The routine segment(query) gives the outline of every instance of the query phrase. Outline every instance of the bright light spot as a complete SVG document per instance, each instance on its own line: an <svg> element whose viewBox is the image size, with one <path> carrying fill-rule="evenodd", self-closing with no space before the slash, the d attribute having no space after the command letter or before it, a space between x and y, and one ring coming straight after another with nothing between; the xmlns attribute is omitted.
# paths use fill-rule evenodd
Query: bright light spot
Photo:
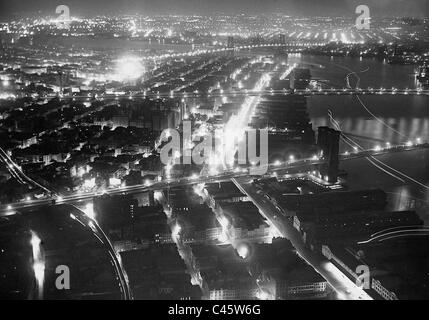
<svg viewBox="0 0 429 320"><path fill-rule="evenodd" d="M176 226L175 224L172 230L172 233L173 239L178 239L181 231L182 230L180 226L181 225L176 224Z"/></svg>
<svg viewBox="0 0 429 320"><path fill-rule="evenodd" d="M83 186L86 188L91 189L95 187L95 178L91 178L93 179L86 179L84 182Z"/></svg>
<svg viewBox="0 0 429 320"><path fill-rule="evenodd" d="M225 229L229 228L230 224L229 220L224 216L222 216L221 218L220 216L219 222L221 226Z"/></svg>
<svg viewBox="0 0 429 320"><path fill-rule="evenodd" d="M406 144L407 147L411 147L412 146L412 142L411 141L407 141Z"/></svg>
<svg viewBox="0 0 429 320"><path fill-rule="evenodd" d="M281 161L277 160L274 162L275 167L276 166L280 166L281 165Z"/></svg>
<svg viewBox="0 0 429 320"><path fill-rule="evenodd" d="M257 299L262 300L269 300L270 298L270 294L269 294L265 291L261 289L257 292L256 297Z"/></svg>
<svg viewBox="0 0 429 320"><path fill-rule="evenodd" d="M37 282L40 284L41 283L43 283L45 267L43 263L41 262L37 262L33 264L33 268Z"/></svg>
<svg viewBox="0 0 429 320"><path fill-rule="evenodd" d="M239 256L243 259L246 259L249 255L250 251L248 246L246 244L242 244L237 247L237 252Z"/></svg>
<svg viewBox="0 0 429 320"><path fill-rule="evenodd" d="M31 238L30 242L32 246L33 259L34 263L33 264L33 268L35 276L37 283L39 294L39 298L41 298L43 293L43 288L44 276L45 266L43 262L43 258L40 246L41 244L41 240L37 235L35 232L31 231Z"/></svg>
<svg viewBox="0 0 429 320"><path fill-rule="evenodd" d="M154 194L155 201L156 200L159 202L162 198L163 196L161 191L155 191Z"/></svg>
<svg viewBox="0 0 429 320"><path fill-rule="evenodd" d="M121 179L116 178L112 177L113 178L109 178L109 185L116 187L121 185Z"/></svg>
<svg viewBox="0 0 429 320"><path fill-rule="evenodd" d="M94 223L91 221L90 220L88 224L90 228L94 231L96 231L96 229Z"/></svg>
<svg viewBox="0 0 429 320"><path fill-rule="evenodd" d="M378 145L376 146L375 146L374 150L376 151L380 151L381 149L382 148Z"/></svg>
<svg viewBox="0 0 429 320"><path fill-rule="evenodd" d="M27 196L26 199L26 201L31 201L31 197L29 196Z"/></svg>
<svg viewBox="0 0 429 320"><path fill-rule="evenodd" d="M88 203L87 202L85 209L83 210L84 212L89 218L94 219L95 219L95 214L93 204L92 202Z"/></svg>
<svg viewBox="0 0 429 320"><path fill-rule="evenodd" d="M39 237L34 233L32 233L31 241L30 241L32 246L34 247L32 248L40 249L38 248L40 245L41 241Z"/></svg>
<svg viewBox="0 0 429 320"><path fill-rule="evenodd" d="M212 167L209 171L210 175L215 176L219 174L219 171L217 169L213 168Z"/></svg>
<svg viewBox="0 0 429 320"><path fill-rule="evenodd" d="M289 158L290 161L294 161L295 159L294 155L290 155Z"/></svg>
<svg viewBox="0 0 429 320"><path fill-rule="evenodd" d="M343 293L337 292L337 299L340 300L345 300L346 298L345 294Z"/></svg>
<svg viewBox="0 0 429 320"><path fill-rule="evenodd" d="M225 231L221 231L223 232L219 235L218 239L221 243L225 243L229 241L227 240L229 240L227 235Z"/></svg>
<svg viewBox="0 0 429 320"><path fill-rule="evenodd" d="M122 81L129 81L134 80L142 76L145 70L145 68L137 57L128 56L118 60L116 67L116 76L117 80Z"/></svg>
<svg viewBox="0 0 429 320"><path fill-rule="evenodd" d="M11 210L12 208L11 204L10 206L9 204L7 207L7 210Z"/></svg>

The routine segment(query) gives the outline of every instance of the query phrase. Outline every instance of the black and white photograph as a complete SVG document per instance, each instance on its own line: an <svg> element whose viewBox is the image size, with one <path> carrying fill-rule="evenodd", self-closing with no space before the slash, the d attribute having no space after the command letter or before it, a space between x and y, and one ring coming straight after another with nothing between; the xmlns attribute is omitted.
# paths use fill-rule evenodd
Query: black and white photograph
<svg viewBox="0 0 429 320"><path fill-rule="evenodd" d="M429 300L429 0L89 0L0 0L0 300L163 300L163 305L148 304L143 313L194 318L264 315L264 302L284 309L289 302L265 302L260 300Z"/></svg>

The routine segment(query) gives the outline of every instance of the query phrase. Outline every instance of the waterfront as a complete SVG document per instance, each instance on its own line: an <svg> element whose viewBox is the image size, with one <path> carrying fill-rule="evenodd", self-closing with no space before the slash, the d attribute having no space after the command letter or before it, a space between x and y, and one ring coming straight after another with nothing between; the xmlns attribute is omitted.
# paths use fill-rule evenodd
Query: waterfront
<svg viewBox="0 0 429 320"><path fill-rule="evenodd" d="M340 124L343 131L365 148L383 147L387 143L396 144L419 138L423 141L429 141L429 118L428 97L421 96L374 95L360 97L365 105L377 119L372 116L360 103L356 96L308 96L308 111L315 130L318 126L331 125L327 111L331 110L335 118ZM311 68L312 78L321 82L327 87L346 87L345 79L350 70L356 71L369 70L359 74L360 79L360 87L387 88L394 86L398 88L416 88L416 84L413 66L405 65L391 65L373 59L303 56L299 59ZM427 225L429 221L429 189L408 179L404 179L405 183L377 168L365 159L356 159L343 162L340 167L348 173L347 180L350 189L372 188L376 187L381 188L388 192L390 209L395 210L415 209ZM429 150L419 150L410 152L387 154L377 158L386 164L425 185L429 186ZM353 151L350 146L342 142L340 147L342 152Z"/></svg>
<svg viewBox="0 0 429 320"><path fill-rule="evenodd" d="M405 183L382 171L363 158L341 162L341 168L347 172L347 183L350 189L355 190L360 189L381 188L387 192L389 203L388 208L391 210L416 210L422 220L428 225L429 221L429 187L426 188L408 179L404 179ZM429 150L425 149L408 152L387 154L376 157L380 160L395 169L423 184L429 186Z"/></svg>
<svg viewBox="0 0 429 320"><path fill-rule="evenodd" d="M308 98L308 109L313 126L316 127L329 124L328 110L331 110L336 120L338 120L344 132L354 135L358 142L367 148L386 143L401 143L418 138L429 141L429 119L428 98L424 96L372 95L370 96L360 96L361 100L368 110L366 110L355 96L312 96ZM416 88L417 84L415 80L414 67L407 65L390 65L374 59L342 58L318 57L305 57L301 58L305 63L310 65L313 79L321 81L328 87L346 87L345 78L351 71L369 70L359 74L360 80L360 87L385 88ZM342 145L343 151L347 150L347 146Z"/></svg>

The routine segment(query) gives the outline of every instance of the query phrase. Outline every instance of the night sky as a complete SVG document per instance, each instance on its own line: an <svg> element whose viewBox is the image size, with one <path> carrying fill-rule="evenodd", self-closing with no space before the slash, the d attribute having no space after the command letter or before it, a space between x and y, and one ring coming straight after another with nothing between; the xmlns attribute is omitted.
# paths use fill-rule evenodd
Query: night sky
<svg viewBox="0 0 429 320"><path fill-rule="evenodd" d="M34 1L22 0L0 0L0 15L1 19L10 18L14 14L19 15L37 12L44 14L53 14L57 5L64 4L70 7L72 15L83 16L92 16L97 14L114 13L140 13L149 15L154 14L187 14L194 13L199 14L222 13L262 13L279 12L291 15L324 15L328 16L349 15L354 15L354 11L357 5L365 4L370 7L372 16L404 16L425 17L429 16L429 0L122 0L66 0L62 1L54 0L38 0Z"/></svg>

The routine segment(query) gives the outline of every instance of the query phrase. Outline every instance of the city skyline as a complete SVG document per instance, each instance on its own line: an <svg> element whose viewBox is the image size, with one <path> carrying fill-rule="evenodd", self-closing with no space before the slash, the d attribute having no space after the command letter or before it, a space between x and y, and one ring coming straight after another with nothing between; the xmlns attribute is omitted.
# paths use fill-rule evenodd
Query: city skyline
<svg viewBox="0 0 429 320"><path fill-rule="evenodd" d="M223 0L214 2L207 0L162 0L158 1L150 0L131 0L123 1L119 4L115 1L110 1L93 0L89 1L75 0L64 2L45 0L33 3L21 0L9 2L2 1L0 5L0 17L4 19L15 14L28 14L33 13L47 15L53 15L58 5L68 5L74 14L85 17L116 13L149 15L172 14L186 15L190 13L203 15L232 13L237 14L270 14L275 13L296 16L344 16L349 17L355 15L355 8L359 5L367 5L371 10L373 15L379 17L410 17L427 18L429 14L428 1L420 0L407 1L403 0L371 0L364 3L357 0L326 0L315 3L310 0L288 0L284 1L274 0L263 1L257 0L243 0L229 1Z"/></svg>

